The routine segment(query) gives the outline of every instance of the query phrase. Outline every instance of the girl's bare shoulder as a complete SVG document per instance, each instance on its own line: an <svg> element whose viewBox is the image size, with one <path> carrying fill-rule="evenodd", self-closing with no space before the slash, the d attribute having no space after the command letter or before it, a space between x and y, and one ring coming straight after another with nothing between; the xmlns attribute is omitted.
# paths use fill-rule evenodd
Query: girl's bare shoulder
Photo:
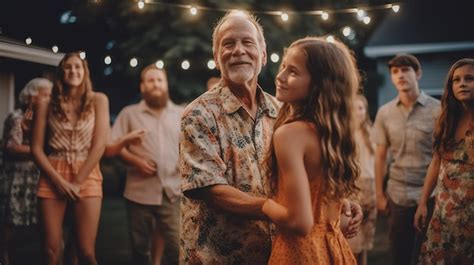
<svg viewBox="0 0 474 265"><path fill-rule="evenodd" d="M314 123L306 121L293 121L282 125L275 130L274 135L274 141L281 141L292 142L296 143L301 142L304 140L309 140L313 138L317 135L316 127Z"/></svg>
<svg viewBox="0 0 474 265"><path fill-rule="evenodd" d="M108 102L108 98L105 93L99 92L93 92L93 97L96 103L96 104L100 104L103 103Z"/></svg>

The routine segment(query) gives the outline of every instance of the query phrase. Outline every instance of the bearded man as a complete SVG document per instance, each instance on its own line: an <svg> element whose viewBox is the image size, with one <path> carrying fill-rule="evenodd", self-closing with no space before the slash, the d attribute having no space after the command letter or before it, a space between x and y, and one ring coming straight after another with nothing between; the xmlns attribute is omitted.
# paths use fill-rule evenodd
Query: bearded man
<svg viewBox="0 0 474 265"><path fill-rule="evenodd" d="M130 132L139 129L145 129L146 133L139 145L131 145L121 151L120 156L128 165L126 184L124 194L127 204L128 221L133 257L133 264L160 264L165 247L166 254L163 260L165 264L178 264L179 237L180 183L180 176L178 168L179 148L180 118L183 110L169 99L167 78L165 69L159 69L154 65L149 65L142 70L140 80L140 90L143 98L141 102L126 107L120 112L112 129L112 140L117 139Z"/></svg>

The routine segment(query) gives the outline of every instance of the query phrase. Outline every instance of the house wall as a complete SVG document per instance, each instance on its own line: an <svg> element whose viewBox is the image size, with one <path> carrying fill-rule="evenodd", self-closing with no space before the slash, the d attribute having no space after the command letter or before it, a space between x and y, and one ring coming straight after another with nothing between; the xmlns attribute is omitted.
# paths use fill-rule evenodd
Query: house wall
<svg viewBox="0 0 474 265"><path fill-rule="evenodd" d="M0 72L0 136L3 136L3 129L4 121L6 117L14 108L14 102L15 104L14 97L15 93L14 86L14 77L13 73Z"/></svg>

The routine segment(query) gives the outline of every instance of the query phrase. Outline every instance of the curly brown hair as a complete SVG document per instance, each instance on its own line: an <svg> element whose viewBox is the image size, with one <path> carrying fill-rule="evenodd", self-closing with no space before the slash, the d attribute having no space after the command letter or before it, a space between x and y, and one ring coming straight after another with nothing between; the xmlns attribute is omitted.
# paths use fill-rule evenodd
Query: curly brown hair
<svg viewBox="0 0 474 265"><path fill-rule="evenodd" d="M289 48L299 48L307 56L306 66L311 76L310 94L300 103L300 107L290 118L289 103L284 103L279 113L274 127L274 131L283 124L297 120L309 121L315 124L321 139L322 164L325 174L323 184L323 199L336 200L347 197L357 190L355 180L359 174L359 168L356 161L356 147L353 134L352 119L352 102L356 92L359 88L360 78L353 55L343 43L336 41L332 43L317 37L307 37L293 42ZM269 172L273 190L276 191L278 179L278 168L272 143L266 158L266 168Z"/></svg>

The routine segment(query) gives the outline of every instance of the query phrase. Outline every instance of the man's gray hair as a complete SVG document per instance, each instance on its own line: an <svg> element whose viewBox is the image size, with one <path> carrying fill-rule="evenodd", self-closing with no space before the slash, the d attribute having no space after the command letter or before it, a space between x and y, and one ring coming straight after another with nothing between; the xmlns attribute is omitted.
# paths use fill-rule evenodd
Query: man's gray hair
<svg viewBox="0 0 474 265"><path fill-rule="evenodd" d="M213 52L216 52L218 48L219 43L217 38L221 27L229 18L234 17L241 17L245 18L255 26L257 30L258 34L258 40L263 50L267 49L266 48L265 40L263 32L263 28L260 24L256 16L246 11L237 10L233 10L225 14L217 23L214 29L212 36L213 44L212 48Z"/></svg>
<svg viewBox="0 0 474 265"><path fill-rule="evenodd" d="M19 95L19 102L21 106L26 106L30 104L31 103L31 99L32 97L37 95L39 90L43 88L46 88L51 89L53 85L51 81L45 78L35 78L31 80L30 80L21 91Z"/></svg>

